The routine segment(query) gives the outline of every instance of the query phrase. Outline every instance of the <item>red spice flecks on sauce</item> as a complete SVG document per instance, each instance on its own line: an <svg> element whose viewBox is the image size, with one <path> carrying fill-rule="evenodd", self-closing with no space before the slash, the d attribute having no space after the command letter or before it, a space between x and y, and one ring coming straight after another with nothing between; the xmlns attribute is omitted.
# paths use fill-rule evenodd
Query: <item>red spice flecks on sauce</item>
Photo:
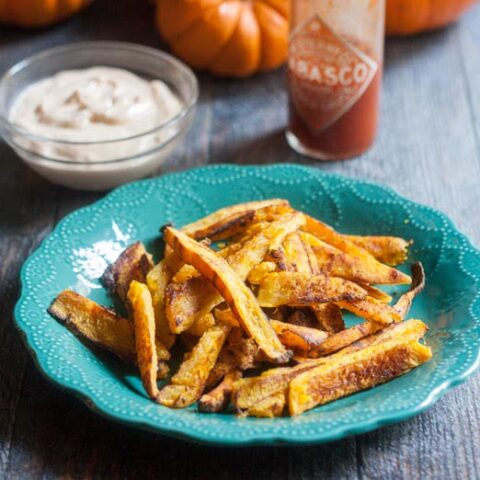
<svg viewBox="0 0 480 480"><path fill-rule="evenodd" d="M347 40L337 35L319 18L314 16L300 27L291 35L288 71L289 93L289 129L299 140L304 148L323 153L326 158L344 158L354 156L368 149L376 135L381 81L381 66L369 56L367 48L354 40Z"/></svg>

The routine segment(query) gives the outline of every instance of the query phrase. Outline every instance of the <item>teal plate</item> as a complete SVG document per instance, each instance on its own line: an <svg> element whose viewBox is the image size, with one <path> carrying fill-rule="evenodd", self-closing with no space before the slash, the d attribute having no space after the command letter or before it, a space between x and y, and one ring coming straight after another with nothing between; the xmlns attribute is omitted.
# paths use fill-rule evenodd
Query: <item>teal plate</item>
<svg viewBox="0 0 480 480"><path fill-rule="evenodd" d="M285 164L263 167L212 166L133 183L119 188L94 204L67 215L25 264L21 273L22 293L15 310L16 321L40 369L57 384L78 395L92 409L113 419L170 436L204 443L235 446L258 444L305 444L325 442L404 420L427 409L448 390L466 379L478 367L480 355L480 305L479 294L480 254L443 214L405 199L388 188L295 165ZM427 274L427 287L415 302L409 317L422 319L431 327L426 339L434 353L431 361L406 375L388 383L314 409L298 417L270 419L238 418L231 414L202 414L193 407L183 410L172 410L156 404L148 399L135 372L107 354L91 349L48 315L45 310L62 289L71 288L102 304L111 305L111 299L99 283L99 278L106 266L131 242L140 238L154 254L160 251L158 227L168 222L181 226L226 205L272 197L286 197L293 206L325 221L344 233L397 235L414 241L409 261L422 260Z"/></svg>

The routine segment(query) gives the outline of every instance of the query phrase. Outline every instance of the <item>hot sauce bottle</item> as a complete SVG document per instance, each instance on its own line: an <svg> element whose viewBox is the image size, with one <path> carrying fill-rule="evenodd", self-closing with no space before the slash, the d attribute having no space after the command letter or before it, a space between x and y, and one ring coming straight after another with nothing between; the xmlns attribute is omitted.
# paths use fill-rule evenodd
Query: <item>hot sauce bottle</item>
<svg viewBox="0 0 480 480"><path fill-rule="evenodd" d="M385 0L294 0L291 4L292 11L288 69L289 123L286 134L289 145L300 153L322 160L335 160L353 157L365 152L373 143L377 129L382 72Z"/></svg>

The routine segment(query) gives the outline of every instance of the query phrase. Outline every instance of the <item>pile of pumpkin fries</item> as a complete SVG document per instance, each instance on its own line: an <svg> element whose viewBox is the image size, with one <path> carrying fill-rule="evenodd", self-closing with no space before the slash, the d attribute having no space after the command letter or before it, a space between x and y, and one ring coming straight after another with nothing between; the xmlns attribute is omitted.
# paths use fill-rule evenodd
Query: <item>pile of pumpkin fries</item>
<svg viewBox="0 0 480 480"><path fill-rule="evenodd" d="M172 408L183 408L198 402L198 408L205 412L226 411L231 404L238 414L261 417L273 417L285 414L296 415L317 406L388 381L429 360L432 351L420 341L428 329L421 320L404 320L415 297L424 287L424 272L420 263L412 264L412 278L393 267L406 261L409 243L398 237L342 235L322 222L292 208L286 200L272 199L227 207L181 229L165 226L162 230L166 245L163 259L156 266L140 241L128 247L103 275L104 284L125 305L125 315L121 316L70 290L62 291L48 311L75 333L108 350L127 362L137 364L146 391L152 400ZM393 305L391 297L376 285L409 284L410 288ZM183 356L183 360L165 386L159 388L157 380L169 377L171 358ZM363 319L360 323L346 329L343 316L345 310Z"/></svg>

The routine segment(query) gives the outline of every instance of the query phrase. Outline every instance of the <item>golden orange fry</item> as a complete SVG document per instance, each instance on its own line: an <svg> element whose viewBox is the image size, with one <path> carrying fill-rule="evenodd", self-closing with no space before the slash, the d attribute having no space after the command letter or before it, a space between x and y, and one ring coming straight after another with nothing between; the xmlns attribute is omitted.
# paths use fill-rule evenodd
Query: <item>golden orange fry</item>
<svg viewBox="0 0 480 480"><path fill-rule="evenodd" d="M329 337L327 333L319 329L295 325L275 320L269 320L272 326L284 346L298 353L307 354L313 349L314 350Z"/></svg>
<svg viewBox="0 0 480 480"><path fill-rule="evenodd" d="M166 289L172 277L172 271L167 261L164 259L153 268L146 276L146 282L152 296L152 300L155 314L156 330L156 336L169 350L175 342L175 335L169 327L167 320L165 309L165 297Z"/></svg>
<svg viewBox="0 0 480 480"><path fill-rule="evenodd" d="M266 355L274 362L281 363L288 361L291 355L280 342L274 331L252 292L224 259L211 250L201 245L197 242L184 234L168 226L164 231L164 236L166 241L186 263L193 265L202 275L216 287L236 316L242 327L256 342Z"/></svg>
<svg viewBox="0 0 480 480"><path fill-rule="evenodd" d="M226 374L220 384L217 385L214 389L207 393L202 395L198 403L199 411L211 413L224 411L227 407L230 401L233 388L235 382L240 379L242 374L240 370L234 369L234 370Z"/></svg>
<svg viewBox="0 0 480 480"><path fill-rule="evenodd" d="M429 360L432 354L429 348L415 341L406 342L401 338L366 347L359 351L344 355L331 361L327 360L320 365L296 376L290 383L288 391L288 406L290 415L297 415L317 406L381 384L401 375Z"/></svg>
<svg viewBox="0 0 480 480"><path fill-rule="evenodd" d="M222 295L209 283L204 281L204 277L194 277L183 283L171 283L166 289L166 312L168 323L172 332L180 333L186 330L198 319L208 313L223 301ZM281 217L269 224L255 235L243 243L240 249L232 249L225 259L241 280L246 280L252 268L262 262L272 243L279 239L283 239L288 233L297 229L304 221L304 216L296 212Z"/></svg>
<svg viewBox="0 0 480 480"><path fill-rule="evenodd" d="M412 242L410 242L398 237L388 236L365 236L343 235L343 237L367 251L379 261L388 265L395 266L404 263L408 256L408 249Z"/></svg>
<svg viewBox="0 0 480 480"><path fill-rule="evenodd" d="M278 307L283 305L300 306L310 306L318 303L361 300L366 297L366 291L354 283L344 279L332 277L328 277L324 275L311 275L303 273L291 272L276 272L267 275L263 278L257 295L257 300L262 307L271 308Z"/></svg>
<svg viewBox="0 0 480 480"><path fill-rule="evenodd" d="M289 206L288 201L283 199L268 199L270 200L249 202L235 205L223 208L197 221L187 225L182 228L182 232L196 240L207 237L215 241L221 240L232 236L249 225L255 218L256 211L269 207L276 206Z"/></svg>
<svg viewBox="0 0 480 480"><path fill-rule="evenodd" d="M136 363L136 349L133 323L129 320L118 316L114 312L79 294L70 290L64 290L57 297L48 309L49 313L74 333L87 339L94 344L113 353L120 358L130 363ZM157 347L157 356L160 361L168 360L171 354L158 342Z"/></svg>
<svg viewBox="0 0 480 480"><path fill-rule="evenodd" d="M173 408L184 408L196 402L200 397L204 389L209 376L216 362L229 331L229 327L223 326L214 326L205 332L200 338L198 342L190 353L186 355L176 374L172 376L170 384L164 387L159 393L157 397L157 401L166 406Z"/></svg>
<svg viewBox="0 0 480 480"><path fill-rule="evenodd" d="M379 262L368 252L355 244L337 232L329 226L307 215L306 216L306 223L303 229L307 232L315 236L319 239L344 253L357 258L362 264L357 266L362 268L364 278L357 278L360 280L375 284L407 284L411 282L410 277L402 272Z"/></svg>
<svg viewBox="0 0 480 480"><path fill-rule="evenodd" d="M157 380L158 368L158 363L155 334L155 316L150 292L145 284L133 280L130 285L127 295L128 300L131 304L134 323L136 351L138 364L140 373L144 387L151 399L156 399L158 392Z"/></svg>
<svg viewBox="0 0 480 480"><path fill-rule="evenodd" d="M148 273L153 267L152 259L141 242L136 242L124 250L119 256L116 261L109 266L105 271L102 277L102 281L110 291L118 296L123 303L125 303L130 283L134 280L144 283Z"/></svg>

